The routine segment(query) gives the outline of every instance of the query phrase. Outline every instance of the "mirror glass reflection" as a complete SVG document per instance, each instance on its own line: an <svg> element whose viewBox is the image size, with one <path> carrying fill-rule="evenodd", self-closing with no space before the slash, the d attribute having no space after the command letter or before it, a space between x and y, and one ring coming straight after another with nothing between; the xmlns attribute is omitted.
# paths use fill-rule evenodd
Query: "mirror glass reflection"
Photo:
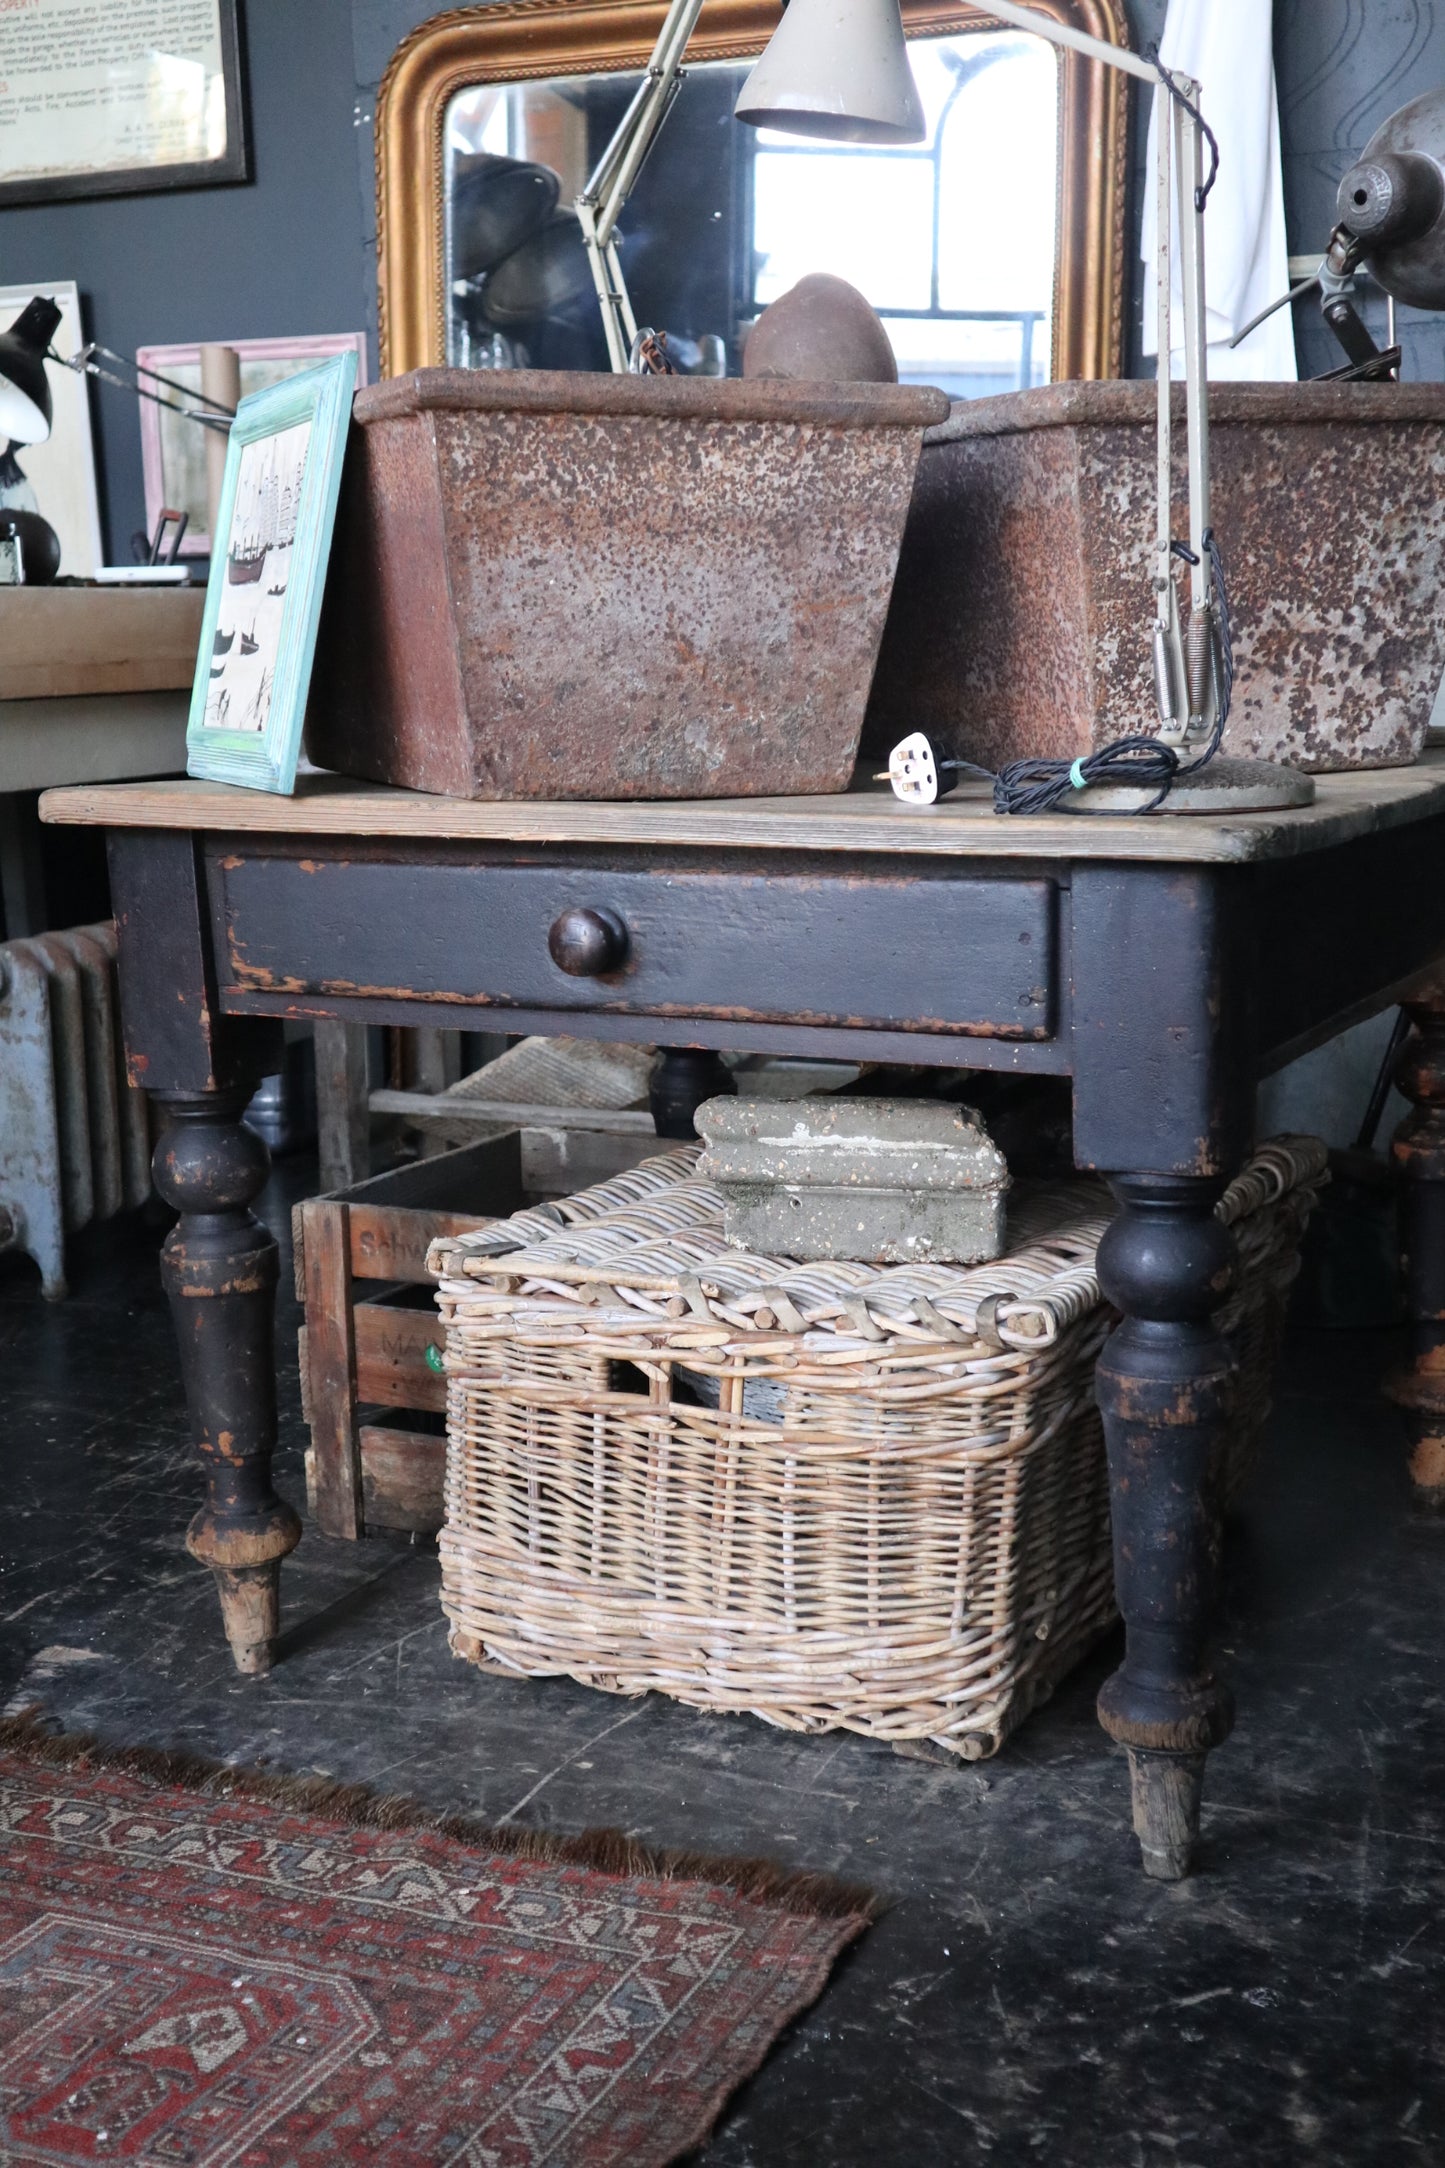
<svg viewBox="0 0 1445 2168"><path fill-rule="evenodd" d="M935 384L962 399L1048 382L1056 239L1058 54L1041 39L979 33L910 40L909 53L929 125L924 143L896 149L820 143L740 126L732 111L751 63L694 63L621 218L621 256L639 324L667 330L674 365L691 373L739 375L745 335L759 312L809 272L832 272L859 287L884 318L904 382ZM607 354L590 271L571 206L633 97L640 75L608 73L519 84L477 84L452 98L446 119L447 351L454 367L606 370Z"/></svg>

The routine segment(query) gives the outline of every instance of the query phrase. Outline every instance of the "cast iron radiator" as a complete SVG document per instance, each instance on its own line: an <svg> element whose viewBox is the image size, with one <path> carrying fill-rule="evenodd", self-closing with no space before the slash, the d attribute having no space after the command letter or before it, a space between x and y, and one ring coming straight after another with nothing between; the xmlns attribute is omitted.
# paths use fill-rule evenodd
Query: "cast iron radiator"
<svg viewBox="0 0 1445 2168"><path fill-rule="evenodd" d="M151 1194L146 1098L126 1078L120 1035L116 980L116 934L112 922L0 943L0 1248L20 1248L39 1264L45 1298L57 1301L65 1296L65 1233L140 1204Z"/></svg>

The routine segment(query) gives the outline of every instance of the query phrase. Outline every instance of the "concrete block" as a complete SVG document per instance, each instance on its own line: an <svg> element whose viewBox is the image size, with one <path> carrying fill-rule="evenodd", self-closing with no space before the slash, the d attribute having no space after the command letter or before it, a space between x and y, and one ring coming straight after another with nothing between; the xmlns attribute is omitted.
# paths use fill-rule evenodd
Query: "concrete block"
<svg viewBox="0 0 1445 2168"><path fill-rule="evenodd" d="M706 1146L698 1171L722 1193L728 1242L756 1254L807 1260L845 1259L882 1264L916 1262L978 1263L1001 1255L1005 1246L1005 1194L1009 1185L1008 1166L972 1109L922 1100L836 1098L775 1101L739 1097L705 1102L694 1118Z"/></svg>

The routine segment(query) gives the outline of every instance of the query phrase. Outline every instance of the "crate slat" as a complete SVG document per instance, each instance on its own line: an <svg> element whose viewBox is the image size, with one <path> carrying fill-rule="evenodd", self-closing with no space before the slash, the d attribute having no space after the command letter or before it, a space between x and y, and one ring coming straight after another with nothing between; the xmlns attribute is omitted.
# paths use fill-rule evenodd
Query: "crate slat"
<svg viewBox="0 0 1445 2168"><path fill-rule="evenodd" d="M305 1355L307 1379L305 1399L312 1431L312 1504L319 1527L328 1534L354 1539L362 1528L361 1482L355 1430L356 1354L351 1320L348 1206L332 1199L313 1199L301 1205L307 1327Z"/></svg>
<svg viewBox="0 0 1445 2168"><path fill-rule="evenodd" d="M446 1438L409 1430L364 1424L360 1430L366 1527L433 1536L443 1524Z"/></svg>

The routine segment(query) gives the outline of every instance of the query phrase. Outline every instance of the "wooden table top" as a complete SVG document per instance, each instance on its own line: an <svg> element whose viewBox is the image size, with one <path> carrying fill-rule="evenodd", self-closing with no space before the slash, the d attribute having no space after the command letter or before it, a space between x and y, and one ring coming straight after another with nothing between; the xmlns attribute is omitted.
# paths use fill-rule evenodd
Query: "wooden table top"
<svg viewBox="0 0 1445 2168"><path fill-rule="evenodd" d="M1134 816L1069 813L1010 818L993 813L986 784L968 784L938 806L920 809L901 805L884 785L868 785L841 796L760 799L633 802L482 802L405 791L328 775L304 775L293 798L196 780L86 785L49 791L41 800L41 818L50 823L240 833L561 844L662 845L964 858L1097 859L1199 863L1243 863L1306 854L1445 811L1445 750L1428 752L1412 767L1320 776L1315 804L1294 810L1258 813Z"/></svg>

